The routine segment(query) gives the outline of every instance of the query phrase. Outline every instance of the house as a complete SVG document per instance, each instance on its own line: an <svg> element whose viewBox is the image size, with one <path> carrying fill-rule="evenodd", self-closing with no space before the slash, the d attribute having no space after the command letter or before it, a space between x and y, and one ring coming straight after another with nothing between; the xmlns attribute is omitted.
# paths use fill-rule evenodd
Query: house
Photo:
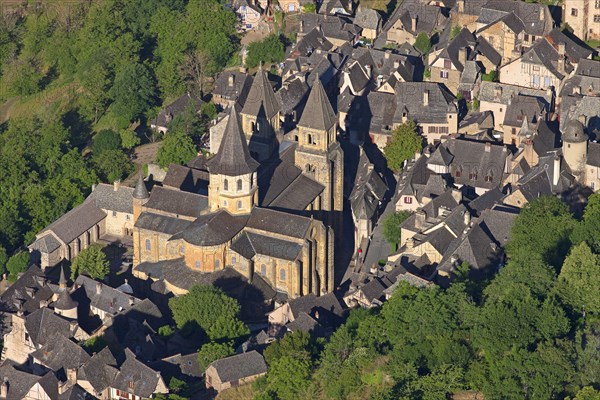
<svg viewBox="0 0 600 400"><path fill-rule="evenodd" d="M569 25L573 30L573 34L583 40L587 40L600 39L600 3L594 0L565 0L562 4L563 11L562 13L565 23Z"/></svg>
<svg viewBox="0 0 600 400"><path fill-rule="evenodd" d="M385 298L385 290L389 285L384 280L377 277L376 276L363 285L351 287L349 291L344 296L344 301L349 308L352 308L357 306L368 309L381 306Z"/></svg>
<svg viewBox="0 0 600 400"><path fill-rule="evenodd" d="M488 138L492 135L494 128L494 114L490 111L485 111L481 112L472 112L466 115L459 123L459 134L469 136L469 137Z"/></svg>
<svg viewBox="0 0 600 400"><path fill-rule="evenodd" d="M353 46L360 36L363 29L354 23L352 19L344 15L338 15L303 13L300 17L300 25L297 39L299 43L302 38L314 29L321 32L324 38L332 44L336 48L340 47L348 43Z"/></svg>
<svg viewBox="0 0 600 400"><path fill-rule="evenodd" d="M507 107L512 100L521 95L536 98L543 102L548 113L554 112L554 92L551 90L545 90L526 88L513 85L483 81L485 82L481 82L478 98L480 102L480 112L492 111L494 119L494 131L504 132L504 122L507 111Z"/></svg>
<svg viewBox="0 0 600 400"><path fill-rule="evenodd" d="M323 0L317 3L318 9L318 14L329 15L336 15L351 16L353 13L353 5L354 5L352 0Z"/></svg>
<svg viewBox="0 0 600 400"><path fill-rule="evenodd" d="M539 39L547 35L552 30L554 22L547 5L520 1L490 0L482 6L477 21L477 28L476 33L478 37L483 37L502 57L502 65L520 57L522 53L530 47Z"/></svg>
<svg viewBox="0 0 600 400"><path fill-rule="evenodd" d="M143 400L153 398L155 394L164 394L169 392L169 391L161 375L157 372L136 359L135 355L129 349L125 349L125 359L119 367L118 371L109 387L110 399L114 399L131 398Z"/></svg>
<svg viewBox="0 0 600 400"><path fill-rule="evenodd" d="M160 110L156 118L151 121L150 127L155 130L163 134L167 132L169 125L174 118L189 110L194 113L198 113L200 110L203 103L199 97L189 93L183 95L167 106Z"/></svg>
<svg viewBox="0 0 600 400"><path fill-rule="evenodd" d="M59 399L59 382L53 372L48 372L40 376L21 370L16 365L6 362L0 366L0 379L2 382L0 385L0 398L8 400L18 400L27 399L36 400Z"/></svg>
<svg viewBox="0 0 600 400"><path fill-rule="evenodd" d="M481 13L482 7L490 0L456 0L453 5L449 4L450 8L450 17L452 26L458 26L467 28L471 31L475 31L477 28L477 21Z"/></svg>
<svg viewBox="0 0 600 400"><path fill-rule="evenodd" d="M472 86L463 88L460 92L467 101L470 101L472 97L473 86L477 83L482 73L486 71L494 71L499 67L501 60L501 55L482 38L478 38L466 28L463 28L457 36L449 43L447 47L443 47L429 54L430 81L443 83L449 88L452 93L458 93L461 83Z"/></svg>
<svg viewBox="0 0 600 400"><path fill-rule="evenodd" d="M29 250L32 254L33 262L38 263L43 269L54 266L64 260L70 261L90 245L97 242L101 237L110 240L128 241L133 232L133 215L132 200L133 188L123 186L117 181L113 185L101 184L95 186L92 192L81 205L74 208L37 234L34 242L29 245Z"/></svg>
<svg viewBox="0 0 600 400"><path fill-rule="evenodd" d="M253 349L252 351L225 358L215 361L209 365L205 372L206 388L212 388L218 392L253 381L267 373L267 366L262 355Z"/></svg>
<svg viewBox="0 0 600 400"><path fill-rule="evenodd" d="M345 308L333 293L329 293L318 297L311 294L294 299L287 302L276 308L268 314L269 326L277 328L288 325L287 324L294 321L303 313L318 321L321 325L330 329L336 328L343 320L345 313Z"/></svg>
<svg viewBox="0 0 600 400"><path fill-rule="evenodd" d="M583 60L582 58L579 62L575 71L569 78L564 81L564 84L560 91L558 111L561 128L562 130L569 121L582 118L589 135L596 138L600 138L600 119L598 116L598 109L600 109L600 61L596 60Z"/></svg>
<svg viewBox="0 0 600 400"><path fill-rule="evenodd" d="M358 165L354 186L349 197L355 228L355 243L356 249L364 247L363 243L372 235L374 225L379 217L379 211L385 195L388 189L383 176L376 171L374 166L370 161L367 155L361 147L361 153Z"/></svg>
<svg viewBox="0 0 600 400"><path fill-rule="evenodd" d="M299 12L302 11L303 7L309 4L314 4L314 0L283 0L279 2L279 6L282 12L287 13Z"/></svg>
<svg viewBox="0 0 600 400"><path fill-rule="evenodd" d="M537 42L520 57L514 59L500 68L500 82L520 86L538 89L560 88L562 82L574 69L579 60L590 58L593 52L592 50L579 44L556 28L550 32Z"/></svg>
<svg viewBox="0 0 600 400"><path fill-rule="evenodd" d="M537 124L541 121L547 120L548 116L548 111L546 107L545 101L537 97L521 95L513 97L509 97L503 123L503 143L507 145L519 146L521 142L526 136L523 132L523 126L529 129L529 124Z"/></svg>
<svg viewBox="0 0 600 400"><path fill-rule="evenodd" d="M260 21L262 15L262 11L260 7L251 0L233 0L232 7L236 14L242 31L246 31L254 29Z"/></svg>
<svg viewBox="0 0 600 400"><path fill-rule="evenodd" d="M400 45L406 42L413 44L420 33L424 33L430 38L434 32L442 32L447 22L447 18L441 7L429 4L420 0L405 0L395 10L385 24L381 36L377 41L382 43L382 46L391 43Z"/></svg>
<svg viewBox="0 0 600 400"><path fill-rule="evenodd" d="M397 196L396 211L414 211L419 208L424 206L436 197L446 192L448 188L448 186L441 174L437 174L428 167L427 162L431 151L431 147L427 147L422 155L417 153L414 159L409 160L403 170L397 185Z"/></svg>
<svg viewBox="0 0 600 400"><path fill-rule="evenodd" d="M248 74L244 67L238 71L231 71L233 70L224 71L218 75L214 83L212 94L212 99L215 104L225 109L234 106L235 102L242 104L245 102L247 96L253 80L252 76Z"/></svg>
<svg viewBox="0 0 600 400"><path fill-rule="evenodd" d="M354 23L358 26L362 28L362 37L363 37L372 41L380 34L382 26L382 19L380 14L376 10L365 7L359 7L357 11L354 19Z"/></svg>

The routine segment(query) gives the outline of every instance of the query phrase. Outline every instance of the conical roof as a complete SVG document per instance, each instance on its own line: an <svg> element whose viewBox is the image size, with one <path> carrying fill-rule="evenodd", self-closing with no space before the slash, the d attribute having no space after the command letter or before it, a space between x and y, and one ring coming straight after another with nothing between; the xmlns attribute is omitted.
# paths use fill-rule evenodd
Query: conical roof
<svg viewBox="0 0 600 400"><path fill-rule="evenodd" d="M54 304L54 308L57 310L70 310L74 309L78 307L78 302L72 299L72 298L68 291L63 291L60 295L58 299Z"/></svg>
<svg viewBox="0 0 600 400"><path fill-rule="evenodd" d="M323 130L327 131L333 127L336 123L336 116L322 84L320 79L317 79L314 84L299 122L298 125L304 127L319 130Z"/></svg>
<svg viewBox="0 0 600 400"><path fill-rule="evenodd" d="M563 132L562 133L562 138L563 142L575 143L586 142L589 138L585 132L585 128L583 124L579 121L574 119L567 123Z"/></svg>
<svg viewBox="0 0 600 400"><path fill-rule="evenodd" d="M254 78L254 80L242 109L242 114L264 117L270 119L281 111L281 107L276 98L272 87L268 79L267 74L263 69L261 64Z"/></svg>
<svg viewBox="0 0 600 400"><path fill-rule="evenodd" d="M59 288L65 290L67 285L67 280L65 276L64 270L64 266L60 269Z"/></svg>
<svg viewBox="0 0 600 400"><path fill-rule="evenodd" d="M218 152L215 156L208 160L206 164L210 173L232 176L236 176L253 172L258 168L259 163L250 156L245 136L242 131L240 125L239 116L234 107L231 107L228 120Z"/></svg>
<svg viewBox="0 0 600 400"><path fill-rule="evenodd" d="M137 183L133 192L132 197L138 199L145 199L149 198L149 194L144 181L142 172L141 174L140 172L139 177Z"/></svg>

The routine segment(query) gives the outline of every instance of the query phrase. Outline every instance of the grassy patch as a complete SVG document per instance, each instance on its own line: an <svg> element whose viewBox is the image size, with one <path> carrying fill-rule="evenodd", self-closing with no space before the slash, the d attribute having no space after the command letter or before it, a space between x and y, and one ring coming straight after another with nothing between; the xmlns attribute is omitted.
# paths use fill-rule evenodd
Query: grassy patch
<svg viewBox="0 0 600 400"><path fill-rule="evenodd" d="M600 40L594 39L589 40L585 41L586 44L591 47L594 48L600 47Z"/></svg>
<svg viewBox="0 0 600 400"><path fill-rule="evenodd" d="M256 394L252 384L247 384L234 388L228 389L219 393L216 398L216 400L252 400Z"/></svg>

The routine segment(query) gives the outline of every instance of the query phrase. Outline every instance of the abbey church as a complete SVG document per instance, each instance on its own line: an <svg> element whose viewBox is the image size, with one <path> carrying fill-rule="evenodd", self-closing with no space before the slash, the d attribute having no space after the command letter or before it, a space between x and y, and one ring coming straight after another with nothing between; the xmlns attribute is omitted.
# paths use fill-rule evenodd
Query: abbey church
<svg viewBox="0 0 600 400"><path fill-rule="evenodd" d="M243 104L237 103L230 107L224 121L225 127L219 139L218 151L210 157L199 156L186 166L171 165L161 185L150 186L141 175L134 189L118 185L99 184L84 202L38 234L30 248L43 268L56 265L63 260L72 260L81 250L105 236L133 239L133 274L141 278L158 281L175 294L186 293L194 284L211 282L221 276L236 272L252 283L260 278L283 297L293 298L309 294L320 295L334 290L335 235L342 229L341 218L343 207L343 153L336 139L336 115L320 80L315 81L297 126L284 134L281 124L283 118L280 104L276 98L265 71L259 68Z"/></svg>

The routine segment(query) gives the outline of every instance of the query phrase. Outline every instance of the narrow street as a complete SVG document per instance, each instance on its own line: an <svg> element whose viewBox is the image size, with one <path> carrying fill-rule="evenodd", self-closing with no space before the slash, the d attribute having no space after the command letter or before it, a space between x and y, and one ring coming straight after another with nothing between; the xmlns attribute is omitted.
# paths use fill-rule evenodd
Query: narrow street
<svg viewBox="0 0 600 400"><path fill-rule="evenodd" d="M391 200L388 202L375 227L371 238L371 242L367 250L361 269L362 272L368 272L373 264L377 265L379 261L383 259L387 260L387 256L391 253L391 245L385 240L381 223L386 216L395 212L395 192Z"/></svg>

